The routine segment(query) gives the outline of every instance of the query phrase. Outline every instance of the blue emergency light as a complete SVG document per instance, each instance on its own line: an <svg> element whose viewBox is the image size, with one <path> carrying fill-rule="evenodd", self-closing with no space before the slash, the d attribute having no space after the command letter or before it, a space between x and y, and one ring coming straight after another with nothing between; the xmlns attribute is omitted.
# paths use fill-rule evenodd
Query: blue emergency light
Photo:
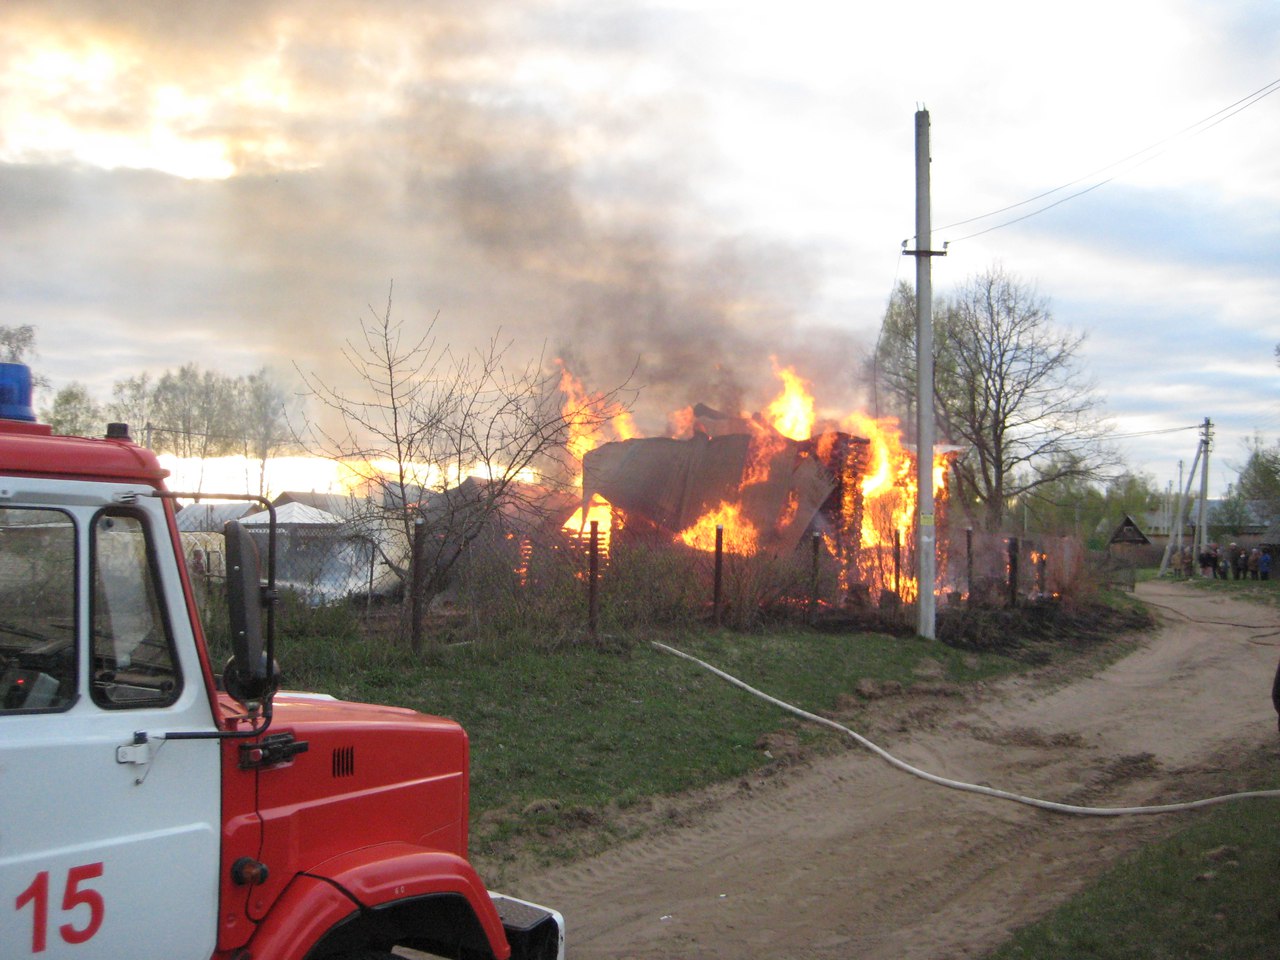
<svg viewBox="0 0 1280 960"><path fill-rule="evenodd" d="M36 418L32 406L32 381L30 367L20 363L2 362L0 366L0 419L18 420L34 422Z"/></svg>

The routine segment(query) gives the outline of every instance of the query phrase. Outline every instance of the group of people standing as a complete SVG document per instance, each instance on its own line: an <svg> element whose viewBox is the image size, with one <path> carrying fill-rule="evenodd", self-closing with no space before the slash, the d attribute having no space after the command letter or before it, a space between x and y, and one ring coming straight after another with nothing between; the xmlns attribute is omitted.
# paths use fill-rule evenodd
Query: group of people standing
<svg viewBox="0 0 1280 960"><path fill-rule="evenodd" d="M1247 548L1231 543L1227 548L1221 548L1216 544L1209 544L1200 553L1198 559L1201 574L1204 578L1243 580L1269 580L1272 563L1272 557L1268 547ZM1185 576L1191 577L1191 547L1184 547L1182 553L1182 564Z"/></svg>

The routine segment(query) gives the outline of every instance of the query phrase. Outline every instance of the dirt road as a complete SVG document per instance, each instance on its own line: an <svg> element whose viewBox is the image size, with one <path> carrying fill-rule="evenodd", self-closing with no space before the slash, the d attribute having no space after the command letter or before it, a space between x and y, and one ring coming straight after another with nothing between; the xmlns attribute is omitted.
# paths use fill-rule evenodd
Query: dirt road
<svg viewBox="0 0 1280 960"><path fill-rule="evenodd" d="M675 958L848 958L914 960L982 956L1012 930L1040 916L1137 844L1191 821L1195 813L1156 817L1086 818L1050 813L942 788L917 780L856 747L770 782L743 784L691 824L519 883L522 895L557 906L567 918L572 960ZM1278 737L1268 693L1278 653L1277 637L1257 638L1280 622L1274 609L1239 603L1169 583L1142 585L1139 595L1161 606L1163 626L1141 650L1098 674L1054 689L1026 679L997 685L978 698L901 699L896 717L874 739L909 762L945 776L1074 804L1125 805L1182 799L1258 786L1222 771Z"/></svg>

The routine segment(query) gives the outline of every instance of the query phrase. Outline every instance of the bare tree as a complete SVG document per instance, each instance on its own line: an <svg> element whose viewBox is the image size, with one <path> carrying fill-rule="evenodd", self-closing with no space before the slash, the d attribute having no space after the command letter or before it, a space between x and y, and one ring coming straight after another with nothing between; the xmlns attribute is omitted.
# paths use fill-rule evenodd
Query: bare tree
<svg viewBox="0 0 1280 960"><path fill-rule="evenodd" d="M0 360L5 362L31 364L37 356L35 344L35 328L29 324L14 326L0 325ZM32 387L39 389L47 389L51 386L48 377L32 372Z"/></svg>
<svg viewBox="0 0 1280 960"><path fill-rule="evenodd" d="M1239 468L1237 487L1241 497L1248 501L1260 501L1266 504L1270 516L1280 515L1280 443L1268 447L1260 435L1256 435L1247 442L1248 455L1244 465Z"/></svg>
<svg viewBox="0 0 1280 960"><path fill-rule="evenodd" d="M916 355L916 335L917 315L914 290L907 281L899 281L892 293L883 318L881 330L875 349L871 357L868 381L871 385L875 417L894 415L899 418L904 428L913 422L917 396Z"/></svg>
<svg viewBox="0 0 1280 960"><path fill-rule="evenodd" d="M1079 367L1078 354L1085 336L1055 329L1046 300L998 267L970 279L950 302L939 332L939 356L935 366L939 423L943 435L969 449L955 464L959 503L977 505L987 530L1000 529L1008 503L1045 485L1072 478L1100 480L1119 465L1119 459L1106 443L1101 398Z"/></svg>
<svg viewBox="0 0 1280 960"><path fill-rule="evenodd" d="M871 385L875 417L890 415L897 417L905 439L914 443L916 430L917 376L916 348L917 316L915 291L907 281L899 281L892 293L883 318L881 330L875 349L869 360L868 381ZM947 303L939 297L934 304L933 313L936 318L945 316Z"/></svg>
<svg viewBox="0 0 1280 960"><path fill-rule="evenodd" d="M592 397L584 406L566 408L557 390L559 375L537 360L510 369L505 363L510 344L495 337L484 346L462 355L436 339L434 317L421 335L409 335L401 321L393 320L391 291L385 307L360 322L360 338L347 341L343 354L358 381L355 391L342 390L312 373L300 371L310 395L338 421L334 429L312 422L307 430L327 454L357 473L371 494L362 522L391 569L402 579L414 614L410 635L415 651L421 647L421 615L448 584L452 570L471 544L513 512L534 519L548 487L530 481L543 478L562 458L569 426L606 420L618 391Z"/></svg>
<svg viewBox="0 0 1280 960"><path fill-rule="evenodd" d="M1025 284L996 267L969 279L954 295L935 304L934 410L940 438L968 448L954 464L954 500L965 513L975 513L986 529L999 530L1011 502L1033 500L1041 489L1058 492L1073 481L1105 481L1120 463L1105 441L1106 430L1100 397L1078 365L1083 336L1056 329L1046 301ZM878 399L909 428L914 419L916 354L914 294L904 283L893 294L884 319L874 367Z"/></svg>
<svg viewBox="0 0 1280 960"><path fill-rule="evenodd" d="M3 361L20 363L25 362L35 354L35 334L34 327L29 324L15 326L0 325L0 357Z"/></svg>

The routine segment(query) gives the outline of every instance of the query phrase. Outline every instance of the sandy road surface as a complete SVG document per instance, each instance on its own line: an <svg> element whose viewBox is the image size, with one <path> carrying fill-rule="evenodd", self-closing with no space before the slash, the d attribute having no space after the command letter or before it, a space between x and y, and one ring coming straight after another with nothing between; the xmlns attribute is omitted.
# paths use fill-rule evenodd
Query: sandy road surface
<svg viewBox="0 0 1280 960"><path fill-rule="evenodd" d="M1134 846L1195 816L1100 818L1070 817L936 787L901 773L856 748L795 772L780 783L745 787L690 825L518 883L521 895L556 906L567 918L571 960L643 958L943 958L980 956L1001 942L1011 930L1041 915ZM1268 693L1279 648L1248 637L1278 627L1277 612L1165 583L1141 586L1139 595L1162 606L1162 628L1141 650L1097 675L1052 690L1025 680L1000 685L975 701L951 698L924 705L876 740L911 763L950 777L1078 804L1129 805L1253 787L1220 774L1236 758L1278 737Z"/></svg>

